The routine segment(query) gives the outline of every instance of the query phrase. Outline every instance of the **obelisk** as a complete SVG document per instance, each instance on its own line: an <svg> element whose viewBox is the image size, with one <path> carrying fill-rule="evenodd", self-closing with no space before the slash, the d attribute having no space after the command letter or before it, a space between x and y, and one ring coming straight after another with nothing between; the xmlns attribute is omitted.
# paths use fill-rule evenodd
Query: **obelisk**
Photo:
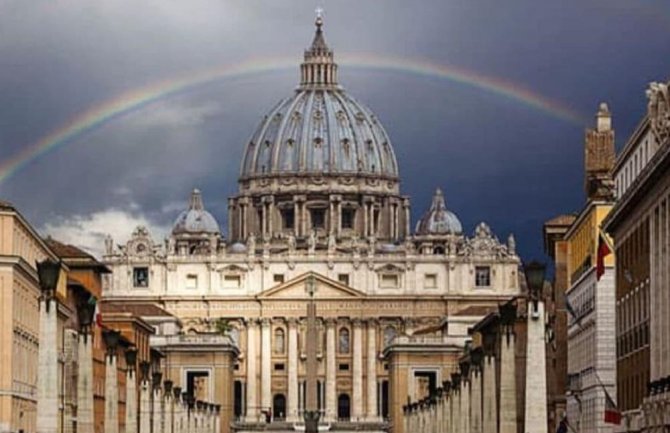
<svg viewBox="0 0 670 433"><path fill-rule="evenodd" d="M320 415L318 410L317 399L317 343L318 337L316 325L316 306L314 302L314 295L316 291L316 283L313 276L309 276L306 282L306 290L310 298L307 307L306 351L306 404L304 413L305 429L305 433L317 433Z"/></svg>

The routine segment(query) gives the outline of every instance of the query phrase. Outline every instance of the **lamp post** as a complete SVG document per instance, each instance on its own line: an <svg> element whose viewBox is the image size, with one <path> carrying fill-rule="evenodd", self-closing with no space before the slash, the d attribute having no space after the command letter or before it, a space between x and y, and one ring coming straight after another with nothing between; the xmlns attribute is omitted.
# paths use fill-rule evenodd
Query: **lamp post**
<svg viewBox="0 0 670 433"><path fill-rule="evenodd" d="M545 341L545 317L544 303L542 297L546 265L533 260L524 266L524 271L527 283L529 301L527 311L526 379L525 400L525 431L535 433L548 433L547 410L546 364Z"/></svg>
<svg viewBox="0 0 670 433"><path fill-rule="evenodd" d="M38 362L37 401L37 412L36 429L37 433L56 433L58 426L58 409L59 405L58 396L58 363L57 340L57 303L55 296L61 270L61 262L49 259L36 263L41 295L39 301L39 339Z"/></svg>

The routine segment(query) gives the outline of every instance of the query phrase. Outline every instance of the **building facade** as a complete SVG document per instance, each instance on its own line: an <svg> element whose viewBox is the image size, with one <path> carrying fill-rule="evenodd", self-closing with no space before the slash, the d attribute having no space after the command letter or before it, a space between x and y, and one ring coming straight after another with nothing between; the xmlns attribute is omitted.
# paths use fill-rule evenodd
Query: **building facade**
<svg viewBox="0 0 670 433"><path fill-rule="evenodd" d="M617 358L617 373L619 404L625 415L620 431L662 431L670 426L667 415L670 402L670 334L670 298L667 293L670 264L669 249L670 231L668 227L670 204L670 121L668 83L651 83L646 93L648 104L647 112L619 155L613 171L616 182L617 202L604 224L614 238L618 265L616 274Z"/></svg>
<svg viewBox="0 0 670 433"><path fill-rule="evenodd" d="M462 313L496 305L520 293L514 236L501 243L486 223L481 223L467 236L455 214L448 210L442 192L437 189L431 205L411 231L410 198L401 194L399 167L388 135L373 112L348 94L338 82L338 69L332 50L325 44L322 19L317 19L314 41L304 55L298 88L265 116L247 144L241 166L238 194L228 200L228 232L225 236L216 219L205 208L201 192L194 190L187 209L178 216L171 234L164 242L153 239L147 229L137 228L127 243L119 248L108 237L104 262L113 272L105 281L104 296L108 303L154 303L179 319L182 334L196 336L224 324L240 353L233 370L233 405L222 409L230 411L231 424L222 423L221 431L255 431L268 421L278 426L300 423L305 405L305 320L308 297L306 284L316 284L314 300L319 318L318 345L318 403L324 422L342 424L342 428L384 430L393 413L400 413L407 397L416 398L447 379L441 355L410 377L409 394L400 401L389 399L389 362L381 354L392 340L447 322L445 337L463 345L470 327L485 315ZM169 366L170 379L185 390L194 380L207 392L209 401L220 401L217 372L185 361ZM456 365L457 352L448 364Z"/></svg>
<svg viewBox="0 0 670 433"><path fill-rule="evenodd" d="M567 405L568 422L581 432L603 432L612 431L612 425L605 422L606 396L616 399L616 371L614 269L614 256L603 251L610 242L600 227L612 206L614 184L610 174L615 160L614 135L611 125L611 115L606 104L601 104L596 116L596 127L586 131L585 144L585 182L586 204L569 228L564 237L567 247L567 304L571 313L568 322L567 334L568 362L568 385L570 396Z"/></svg>

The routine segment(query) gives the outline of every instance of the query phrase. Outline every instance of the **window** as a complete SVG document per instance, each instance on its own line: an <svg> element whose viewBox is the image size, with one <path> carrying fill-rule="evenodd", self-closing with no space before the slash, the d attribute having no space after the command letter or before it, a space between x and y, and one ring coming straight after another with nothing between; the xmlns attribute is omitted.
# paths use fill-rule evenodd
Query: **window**
<svg viewBox="0 0 670 433"><path fill-rule="evenodd" d="M341 354L348 354L350 349L350 337L349 330L346 328L341 328L339 332L339 345L338 352Z"/></svg>
<svg viewBox="0 0 670 433"><path fill-rule="evenodd" d="M285 281L284 274L275 274L274 273L273 278L274 283L280 284L284 282Z"/></svg>
<svg viewBox="0 0 670 433"><path fill-rule="evenodd" d="M475 270L475 281L477 287L488 287L491 285L490 278L490 267L486 266L477 266Z"/></svg>
<svg viewBox="0 0 670 433"><path fill-rule="evenodd" d="M186 278L186 288L189 289L197 289L198 287L198 276L194 274L188 274Z"/></svg>
<svg viewBox="0 0 670 433"><path fill-rule="evenodd" d="M186 392L195 397L196 399L206 401L209 399L209 373L206 371L186 371L186 384L187 382Z"/></svg>
<svg viewBox="0 0 670 433"><path fill-rule="evenodd" d="M311 211L311 215L312 227L315 229L321 229L325 227L325 209L312 209Z"/></svg>
<svg viewBox="0 0 670 433"><path fill-rule="evenodd" d="M338 274L338 281L343 284L348 286L349 284L349 274Z"/></svg>
<svg viewBox="0 0 670 433"><path fill-rule="evenodd" d="M284 371L285 369L285 364L283 363L278 363L274 364L274 370L277 371Z"/></svg>
<svg viewBox="0 0 670 433"><path fill-rule="evenodd" d="M354 229L355 209L351 208L343 208L341 212L341 229Z"/></svg>
<svg viewBox="0 0 670 433"><path fill-rule="evenodd" d="M294 229L295 225L295 218L294 209L284 209L281 212L283 225L283 229L290 230Z"/></svg>
<svg viewBox="0 0 670 433"><path fill-rule="evenodd" d="M398 288L399 284L399 279L398 275L394 274L382 274L380 278L380 288Z"/></svg>
<svg viewBox="0 0 670 433"><path fill-rule="evenodd" d="M238 275L224 275L223 280L223 286L226 288L239 288L241 285L241 277Z"/></svg>
<svg viewBox="0 0 670 433"><path fill-rule="evenodd" d="M347 363L340 363L338 367L339 369L339 371L349 371L349 364Z"/></svg>
<svg viewBox="0 0 670 433"><path fill-rule="evenodd" d="M424 279L424 287L427 288L432 289L437 288L437 275L435 274L425 274Z"/></svg>
<svg viewBox="0 0 670 433"><path fill-rule="evenodd" d="M273 350L275 354L283 354L285 350L285 334L283 329L281 328L277 328L276 330L275 328L274 339L274 348Z"/></svg>
<svg viewBox="0 0 670 433"><path fill-rule="evenodd" d="M149 272L147 267L134 267L133 270L133 281L134 287L148 287Z"/></svg>

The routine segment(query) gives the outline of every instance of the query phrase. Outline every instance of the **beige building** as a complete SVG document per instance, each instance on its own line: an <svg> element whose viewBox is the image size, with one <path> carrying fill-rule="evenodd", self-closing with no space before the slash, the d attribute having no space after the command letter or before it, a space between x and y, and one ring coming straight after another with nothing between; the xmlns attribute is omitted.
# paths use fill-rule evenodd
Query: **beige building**
<svg viewBox="0 0 670 433"><path fill-rule="evenodd" d="M218 375L227 373L184 356L169 357L168 378L184 390L204 392L208 401L222 404L233 424L222 422L221 431L258 431L270 420L278 431L292 431L294 424L300 424L305 406L305 324L308 284L316 284L315 304L319 318L318 345L318 404L323 421L344 431L386 429L407 399L425 394L448 378L447 368L455 363L469 330L492 307L520 293L517 256L512 235L502 244L485 222L477 225L472 234L466 234L455 214L448 210L442 192L438 189L429 208L411 231L410 198L400 193L400 176L391 141L377 117L338 84L338 66L323 36L322 20L318 17L316 35L301 64L299 87L266 115L246 145L239 181L239 193L228 201L228 232L225 237L216 219L205 208L201 192L194 190L187 209L178 216L171 234L164 242L153 238L147 229L138 227L125 245L118 247L108 237L104 261L113 272L105 281L104 296L108 303L153 303L172 314L179 323L168 325L151 342L169 354L173 342L188 344L225 322L236 356L230 389ZM393 389L389 361L382 353L390 343L437 326L445 326L442 338L454 345L453 353L439 353L421 360L421 368L412 369L402 390ZM230 390L232 405L224 403Z"/></svg>
<svg viewBox="0 0 670 433"><path fill-rule="evenodd" d="M48 259L57 260L57 256L23 217L11 204L0 201L0 432L36 432L36 423L39 328L38 298L41 294L36 268L36 262ZM59 285L56 293L58 309L58 342L57 353L62 353L65 339L65 322L73 313L64 303L67 295L66 272L64 268L59 279ZM62 390L64 357L59 357L59 373L58 384ZM63 426L63 406L59 412L59 427ZM60 400L62 404L64 397L61 391Z"/></svg>

